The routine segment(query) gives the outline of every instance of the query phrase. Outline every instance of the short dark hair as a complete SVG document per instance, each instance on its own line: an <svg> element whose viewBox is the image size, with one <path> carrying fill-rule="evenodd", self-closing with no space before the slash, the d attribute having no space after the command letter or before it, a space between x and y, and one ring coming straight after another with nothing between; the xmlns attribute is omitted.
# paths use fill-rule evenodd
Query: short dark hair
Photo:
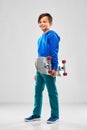
<svg viewBox="0 0 87 130"><path fill-rule="evenodd" d="M38 18L38 24L40 22L41 18L45 17L46 15L48 18L49 22L52 22L53 20L52 16L48 13L44 13L40 14L40 16Z"/></svg>

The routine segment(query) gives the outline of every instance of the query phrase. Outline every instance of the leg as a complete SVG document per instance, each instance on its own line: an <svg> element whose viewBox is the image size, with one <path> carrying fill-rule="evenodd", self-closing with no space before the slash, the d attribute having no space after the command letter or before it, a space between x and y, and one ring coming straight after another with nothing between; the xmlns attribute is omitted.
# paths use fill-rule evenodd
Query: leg
<svg viewBox="0 0 87 130"><path fill-rule="evenodd" d="M33 115L37 115L40 116L41 115L42 103L42 95L43 97L42 93L44 89L45 84L44 80L39 72L37 72L36 77L35 91L34 102L34 104Z"/></svg>
<svg viewBox="0 0 87 130"><path fill-rule="evenodd" d="M58 98L58 94L56 84L56 77L48 76L46 76L45 79L46 84L48 92L50 105L51 107L51 116L55 116L59 118L59 109Z"/></svg>

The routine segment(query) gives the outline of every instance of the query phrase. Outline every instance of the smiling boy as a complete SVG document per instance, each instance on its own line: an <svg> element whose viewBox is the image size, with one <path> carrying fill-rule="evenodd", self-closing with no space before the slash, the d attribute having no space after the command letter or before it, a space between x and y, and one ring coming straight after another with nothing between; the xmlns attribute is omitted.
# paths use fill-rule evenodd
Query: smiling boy
<svg viewBox="0 0 87 130"><path fill-rule="evenodd" d="M59 44L60 38L56 32L50 29L53 23L53 19L51 15L48 13L44 13L42 14L38 17L38 24L43 33L40 38L39 37L37 44L38 42L38 47L37 54L38 52L38 57L44 57L51 56L52 58L52 76L50 75L42 74L37 71L36 74L35 92L34 101L34 108L31 116L30 116L26 118L25 117L25 121L31 121L40 120L41 116L42 105L43 91L45 87L45 84L48 92L49 100L51 110L50 114L51 112L49 119L48 117L47 123L53 123L57 121L58 121L59 117L59 107L58 96L58 92L56 84L56 72L58 69L58 60Z"/></svg>

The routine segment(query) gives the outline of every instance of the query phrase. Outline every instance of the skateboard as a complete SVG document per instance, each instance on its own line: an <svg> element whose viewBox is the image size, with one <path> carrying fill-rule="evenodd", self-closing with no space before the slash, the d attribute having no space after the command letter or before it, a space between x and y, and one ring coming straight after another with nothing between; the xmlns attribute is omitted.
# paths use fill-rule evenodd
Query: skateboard
<svg viewBox="0 0 87 130"><path fill-rule="evenodd" d="M52 67L51 60L52 60L51 56L46 56L48 57L41 57L37 58L35 65L36 68L38 72L43 73L41 74L51 75L52 71ZM66 68L65 63L66 65L66 60L61 60L63 61L60 61L58 66L58 70L56 74L56 76L67 76Z"/></svg>

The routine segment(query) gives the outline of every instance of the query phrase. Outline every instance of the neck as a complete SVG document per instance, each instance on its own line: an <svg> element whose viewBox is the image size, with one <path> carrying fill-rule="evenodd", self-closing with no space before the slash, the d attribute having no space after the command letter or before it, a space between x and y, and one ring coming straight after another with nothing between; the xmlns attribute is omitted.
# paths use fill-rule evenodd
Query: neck
<svg viewBox="0 0 87 130"><path fill-rule="evenodd" d="M49 31L50 29L46 30L44 30L43 33L45 33Z"/></svg>

